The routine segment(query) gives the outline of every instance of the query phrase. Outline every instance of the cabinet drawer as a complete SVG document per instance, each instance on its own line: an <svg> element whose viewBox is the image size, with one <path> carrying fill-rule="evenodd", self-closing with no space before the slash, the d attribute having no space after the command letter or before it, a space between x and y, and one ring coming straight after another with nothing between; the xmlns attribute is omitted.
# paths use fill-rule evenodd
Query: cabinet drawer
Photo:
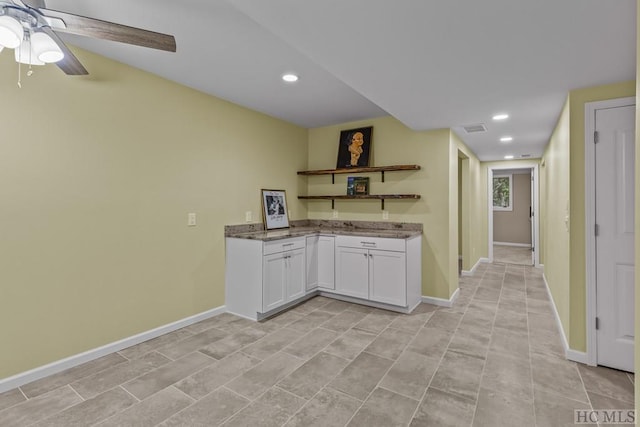
<svg viewBox="0 0 640 427"><path fill-rule="evenodd" d="M263 255L267 255L281 252L304 248L306 244L305 238L289 238L291 239L286 239L264 242L263 251Z"/></svg>
<svg viewBox="0 0 640 427"><path fill-rule="evenodd" d="M375 249L402 252L406 252L406 245L404 239L383 238L375 237L376 238L357 236L336 236L336 246L341 247L348 247L368 249Z"/></svg>

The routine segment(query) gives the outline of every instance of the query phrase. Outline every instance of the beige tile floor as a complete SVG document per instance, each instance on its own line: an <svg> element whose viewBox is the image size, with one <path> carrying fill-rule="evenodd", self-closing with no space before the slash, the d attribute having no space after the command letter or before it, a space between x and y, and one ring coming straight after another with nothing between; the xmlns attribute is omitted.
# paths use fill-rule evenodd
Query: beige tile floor
<svg viewBox="0 0 640 427"><path fill-rule="evenodd" d="M560 340L540 271L531 267L497 264L479 266L474 276L461 278L460 295L453 308L446 309L423 304L409 316L318 297L263 323L255 323L226 313L0 395L0 426L278 426L555 426L573 425L573 409L607 408L633 409L633 375L609 369L588 367L564 360Z"/></svg>
<svg viewBox="0 0 640 427"><path fill-rule="evenodd" d="M533 264L532 259L532 253L530 248L501 245L494 245L493 248L494 263L505 263L531 266Z"/></svg>

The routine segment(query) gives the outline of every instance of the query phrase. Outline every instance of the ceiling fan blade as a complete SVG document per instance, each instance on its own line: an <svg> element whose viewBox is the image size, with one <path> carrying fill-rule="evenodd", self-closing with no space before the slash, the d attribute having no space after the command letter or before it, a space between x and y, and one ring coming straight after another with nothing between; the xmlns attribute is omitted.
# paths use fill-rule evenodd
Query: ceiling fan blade
<svg viewBox="0 0 640 427"><path fill-rule="evenodd" d="M30 8L37 9L45 6L44 4L44 0L12 0L14 4L17 4L18 6L25 7L25 6Z"/></svg>
<svg viewBox="0 0 640 427"><path fill-rule="evenodd" d="M41 30L51 37L61 49L64 54L64 58L56 63L56 64L62 71L68 75L88 75L89 73L61 39L50 27L41 27Z"/></svg>
<svg viewBox="0 0 640 427"><path fill-rule="evenodd" d="M176 44L174 36L141 29L73 14L42 8L38 10L45 15L62 19L68 28L56 28L56 31L101 39L109 40L156 49L172 52L176 52Z"/></svg>

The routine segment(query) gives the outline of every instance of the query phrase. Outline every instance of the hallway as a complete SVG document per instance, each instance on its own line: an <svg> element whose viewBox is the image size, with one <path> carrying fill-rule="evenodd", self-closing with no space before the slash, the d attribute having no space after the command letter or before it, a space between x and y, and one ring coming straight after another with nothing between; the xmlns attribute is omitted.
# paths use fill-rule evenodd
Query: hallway
<svg viewBox="0 0 640 427"><path fill-rule="evenodd" d="M533 265L531 248L493 244L493 255L494 263L513 264L531 266Z"/></svg>

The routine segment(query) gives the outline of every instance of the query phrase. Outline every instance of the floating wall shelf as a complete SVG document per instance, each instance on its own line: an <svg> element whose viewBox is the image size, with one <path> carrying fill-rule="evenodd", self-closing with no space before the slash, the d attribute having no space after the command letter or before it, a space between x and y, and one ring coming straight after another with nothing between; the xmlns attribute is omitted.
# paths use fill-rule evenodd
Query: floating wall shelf
<svg viewBox="0 0 640 427"><path fill-rule="evenodd" d="M422 197L417 194L386 194L384 195L332 195L310 196L298 196L299 199L303 199L310 200L308 199L325 200L331 200L332 204L332 209L334 209L335 200L369 200L373 199L377 200L381 200L381 207L384 211L384 203L386 199L419 199Z"/></svg>
<svg viewBox="0 0 640 427"><path fill-rule="evenodd" d="M381 179L384 183L384 172L389 171L396 171L419 170L422 168L418 165L394 165L390 166L368 167L339 168L339 169L310 170L296 172L299 175L325 175L332 174L332 183L335 183L335 174L364 173L375 173L380 172L382 177Z"/></svg>
<svg viewBox="0 0 640 427"><path fill-rule="evenodd" d="M335 183L335 174L375 173L381 172L381 181L384 182L384 173L388 171L404 171L421 170L420 165L397 165L373 167L358 167L333 169L315 170L297 171L298 175L332 175L332 183ZM335 200L369 200L373 199L381 201L381 207L384 211L384 204L386 199L420 199L421 196L417 194L382 194L380 195L330 195L308 196L298 196L299 199L311 200L309 199L331 200L333 210L335 207Z"/></svg>

